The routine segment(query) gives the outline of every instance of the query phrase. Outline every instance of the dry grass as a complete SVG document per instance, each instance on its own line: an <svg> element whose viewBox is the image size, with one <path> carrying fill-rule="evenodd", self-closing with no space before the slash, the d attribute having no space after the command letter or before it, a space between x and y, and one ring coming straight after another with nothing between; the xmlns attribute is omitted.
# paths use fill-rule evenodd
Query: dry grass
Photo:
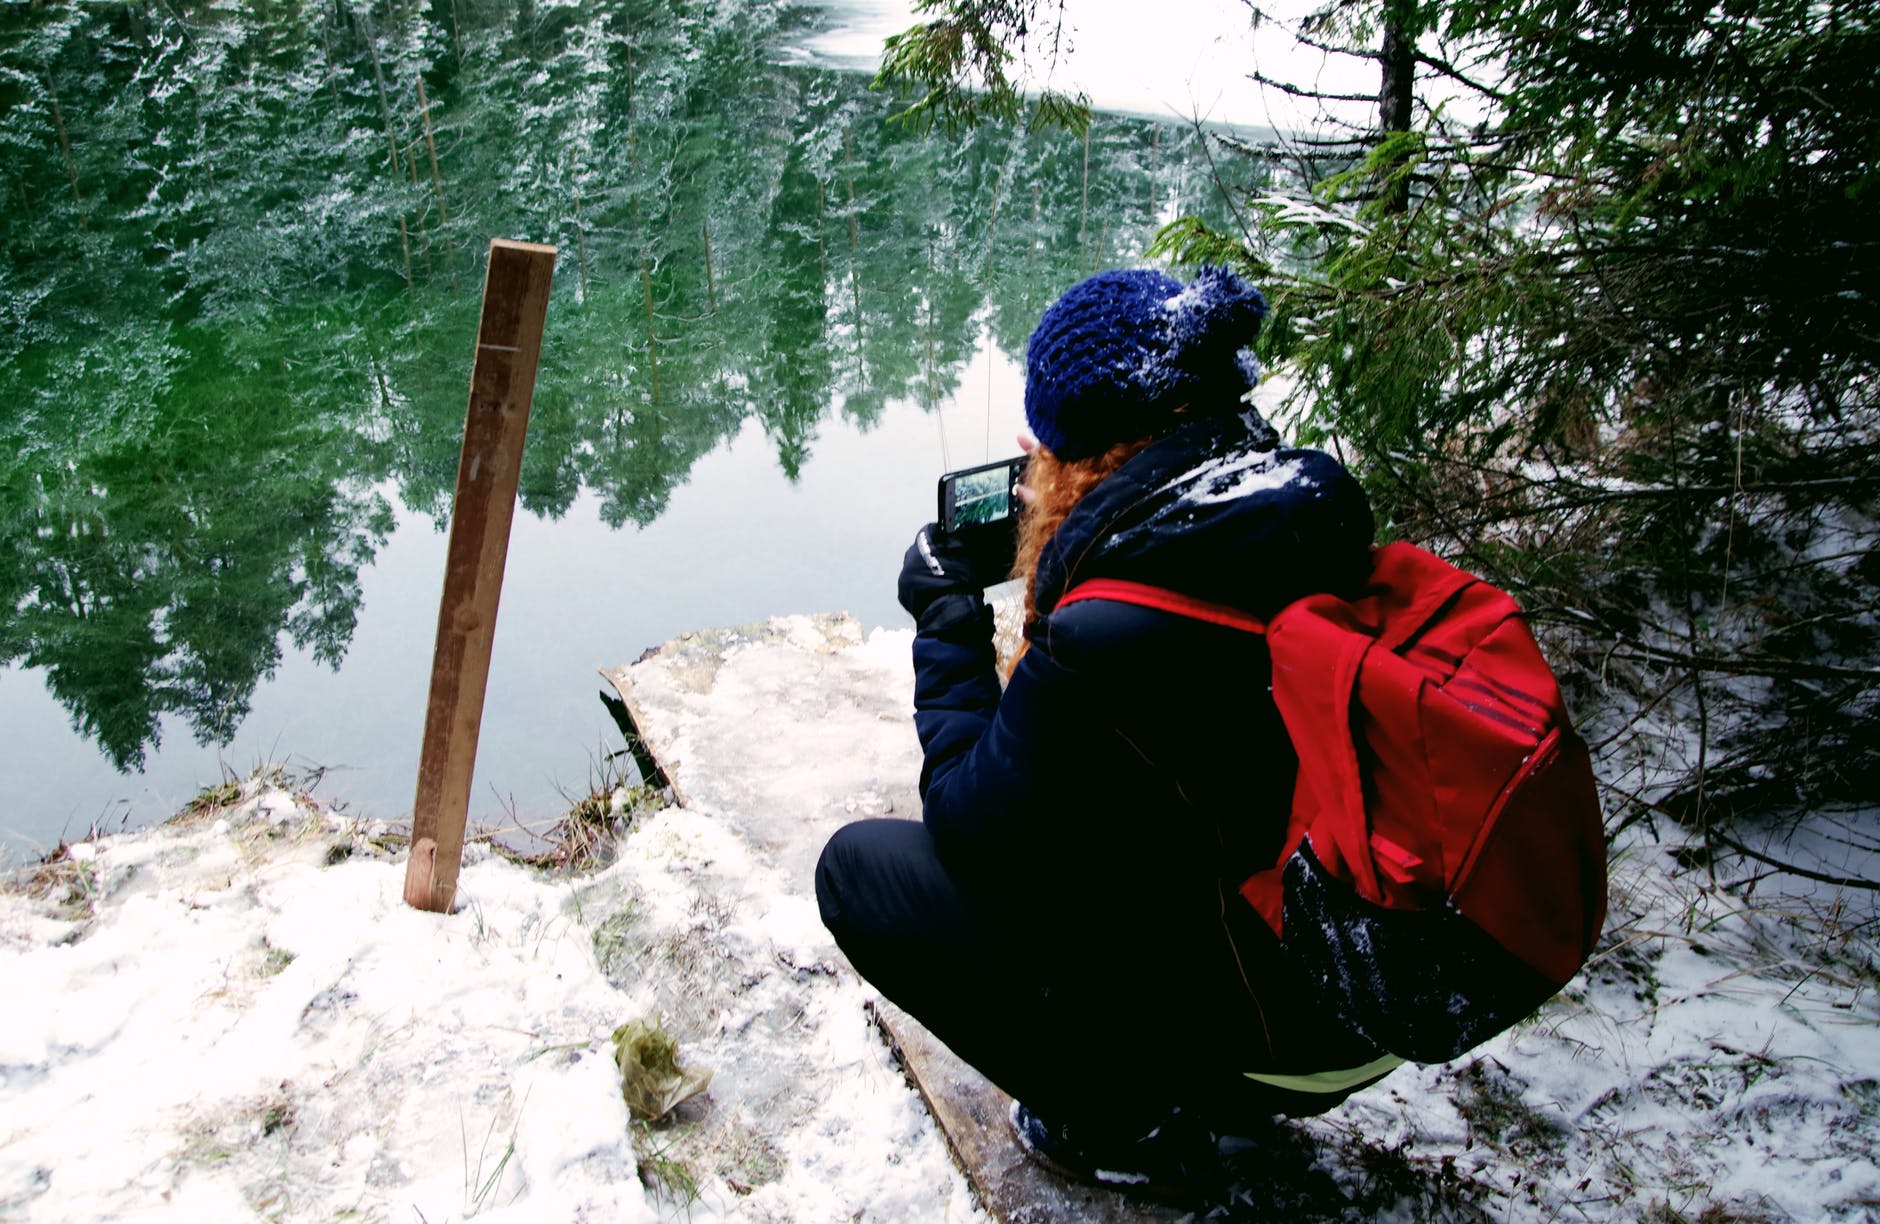
<svg viewBox="0 0 1880 1224"><path fill-rule="evenodd" d="M279 790L290 796L302 808L332 810L316 800L313 793L325 776L325 768L320 766L299 766L276 762L260 764L244 778L236 775L226 765L222 766L223 780L201 790L165 823L185 827L205 824L228 815L243 804L270 790Z"/></svg>
<svg viewBox="0 0 1880 1224"><path fill-rule="evenodd" d="M629 783L626 770L631 760L625 752L601 756L591 772L587 793L571 797L567 812L543 834L530 838L543 847L537 850L520 850L491 837L491 847L509 860L540 869L564 872L585 872L605 867L614 860L619 845L638 816L670 805L670 791L650 785Z"/></svg>
<svg viewBox="0 0 1880 1224"><path fill-rule="evenodd" d="M51 916L62 921L86 922L95 916L95 904L100 894L98 871L93 861L72 855L73 843L63 842L35 863L5 876L0 885L6 892L31 898L48 905Z"/></svg>

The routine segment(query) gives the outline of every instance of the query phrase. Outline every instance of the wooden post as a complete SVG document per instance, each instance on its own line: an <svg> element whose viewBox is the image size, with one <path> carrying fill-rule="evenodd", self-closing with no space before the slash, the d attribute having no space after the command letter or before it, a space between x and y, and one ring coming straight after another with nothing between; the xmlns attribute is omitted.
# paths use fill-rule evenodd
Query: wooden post
<svg viewBox="0 0 1880 1224"><path fill-rule="evenodd" d="M461 860L469 797L502 580L556 252L554 247L498 239L491 242L456 490L413 813L412 845L404 889L405 901L416 908L447 914L452 907Z"/></svg>

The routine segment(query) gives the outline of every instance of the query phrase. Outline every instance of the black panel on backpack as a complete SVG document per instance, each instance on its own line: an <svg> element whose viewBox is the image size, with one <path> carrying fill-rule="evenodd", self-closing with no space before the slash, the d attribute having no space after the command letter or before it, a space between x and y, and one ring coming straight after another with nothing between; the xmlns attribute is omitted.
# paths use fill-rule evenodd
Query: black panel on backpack
<svg viewBox="0 0 1880 1224"><path fill-rule="evenodd" d="M1283 873L1283 948L1298 970L1319 988L1322 1002L1340 1021L1382 1049L1419 1064L1445 1062L1525 1018L1558 989L1457 911L1447 907L1426 911L1387 909L1367 901L1321 865L1307 841L1289 860Z"/></svg>

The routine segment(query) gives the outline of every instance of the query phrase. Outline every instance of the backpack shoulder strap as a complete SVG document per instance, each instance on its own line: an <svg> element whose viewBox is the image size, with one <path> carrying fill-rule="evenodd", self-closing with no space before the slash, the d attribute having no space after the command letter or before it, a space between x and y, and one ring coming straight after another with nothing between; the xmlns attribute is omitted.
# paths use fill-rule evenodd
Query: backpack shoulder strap
<svg viewBox="0 0 1880 1224"><path fill-rule="evenodd" d="M1078 584L1059 598L1057 608L1088 599L1103 599L1163 610L1190 618L1259 634L1265 634L1267 622L1242 610L1226 605L1203 600L1155 585L1114 578L1093 578Z"/></svg>
<svg viewBox="0 0 1880 1224"><path fill-rule="evenodd" d="M1342 600L1326 596L1305 598L1282 611L1273 621L1286 643L1275 660L1274 696L1302 767L1279 864L1248 879L1240 890L1276 934L1281 930L1281 871L1308 832L1316 832L1333 864L1375 897L1379 887L1366 843L1367 832L1360 767L1351 722L1351 706L1359 671L1376 638L1363 630ZM1079 583L1059 599L1057 607L1087 599L1105 599L1149 607L1269 637L1267 621L1244 611L1148 584L1113 578L1095 578Z"/></svg>

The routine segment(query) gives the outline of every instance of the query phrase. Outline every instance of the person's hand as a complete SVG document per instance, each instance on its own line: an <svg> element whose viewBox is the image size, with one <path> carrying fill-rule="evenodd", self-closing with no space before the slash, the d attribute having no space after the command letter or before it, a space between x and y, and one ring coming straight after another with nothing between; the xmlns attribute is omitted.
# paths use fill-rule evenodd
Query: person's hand
<svg viewBox="0 0 1880 1224"><path fill-rule="evenodd" d="M983 593L984 586L967 543L956 535L942 533L936 524L931 523L921 528L905 555L898 586L899 603L918 621L935 602L948 595L969 595L977 598Z"/></svg>
<svg viewBox="0 0 1880 1224"><path fill-rule="evenodd" d="M1017 442L1023 454L1029 459L1038 445L1036 438L1027 430L1021 430L1017 436ZM1014 487L1014 492L1022 503L1029 507L1037 502L1037 492L1028 485L1021 483Z"/></svg>

